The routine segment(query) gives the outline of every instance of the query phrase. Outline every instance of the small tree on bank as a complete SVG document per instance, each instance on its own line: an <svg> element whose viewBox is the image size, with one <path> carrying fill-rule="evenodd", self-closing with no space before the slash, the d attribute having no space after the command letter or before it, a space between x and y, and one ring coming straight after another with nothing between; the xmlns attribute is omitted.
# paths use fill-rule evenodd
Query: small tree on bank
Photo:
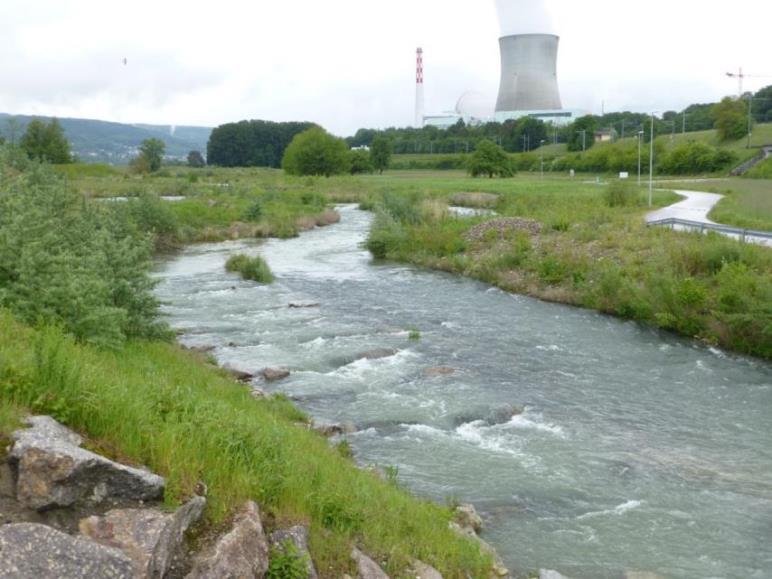
<svg viewBox="0 0 772 579"><path fill-rule="evenodd" d="M133 171L140 173L145 173L158 171L161 167L165 150L165 144L161 139L152 138L144 140L140 146L140 155L131 161L130 165Z"/></svg>
<svg viewBox="0 0 772 579"><path fill-rule="evenodd" d="M330 176L348 173L350 169L350 159L348 146L344 140L333 136L320 127L313 127L294 137L285 152L282 163L282 167L289 175Z"/></svg>
<svg viewBox="0 0 772 579"><path fill-rule="evenodd" d="M380 174L389 167L392 153L392 144L390 139L382 135L378 135L373 140L370 147L370 158L373 168Z"/></svg>
<svg viewBox="0 0 772 579"><path fill-rule="evenodd" d="M730 97L726 97L718 104L713 107L711 111L711 118L714 120L719 139L721 142L731 141L739 139L746 135L748 130L747 111L747 103Z"/></svg>
<svg viewBox="0 0 772 579"><path fill-rule="evenodd" d="M505 151L500 147L491 141L487 140L482 140L478 144L476 149L469 160L467 168L469 174L473 177L477 177L483 175L487 175L490 179L495 176L506 177L511 177L514 173L511 160Z"/></svg>
<svg viewBox="0 0 772 579"><path fill-rule="evenodd" d="M196 150L194 151L190 151L187 157L187 163L189 167L194 168L202 168L207 164L201 152Z"/></svg>
<svg viewBox="0 0 772 579"><path fill-rule="evenodd" d="M57 119L53 119L47 124L41 120L34 119L29 124L20 142L20 146L30 158L49 162L53 164L67 164L73 161L70 149L70 144L66 138L63 130Z"/></svg>

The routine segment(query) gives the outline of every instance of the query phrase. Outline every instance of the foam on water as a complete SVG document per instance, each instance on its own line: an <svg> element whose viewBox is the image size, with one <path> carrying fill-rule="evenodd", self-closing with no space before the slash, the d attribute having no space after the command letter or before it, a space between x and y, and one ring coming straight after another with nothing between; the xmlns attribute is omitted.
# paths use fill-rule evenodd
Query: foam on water
<svg viewBox="0 0 772 579"><path fill-rule="evenodd" d="M643 505L643 501L634 500L630 500L613 508L600 511L590 512L577 517L577 520L583 520L591 518L607 516L622 516L631 511L638 509Z"/></svg>

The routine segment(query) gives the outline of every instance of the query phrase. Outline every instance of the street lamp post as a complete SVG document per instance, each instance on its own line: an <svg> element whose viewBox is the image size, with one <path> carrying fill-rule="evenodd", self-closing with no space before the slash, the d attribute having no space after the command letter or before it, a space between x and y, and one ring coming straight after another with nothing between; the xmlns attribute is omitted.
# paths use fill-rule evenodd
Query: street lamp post
<svg viewBox="0 0 772 579"><path fill-rule="evenodd" d="M638 186L641 187L641 165L642 141L644 133L644 130L639 130L638 135Z"/></svg>
<svg viewBox="0 0 772 579"><path fill-rule="evenodd" d="M749 149L751 148L752 128L752 107L753 97L752 93L749 93L748 100L749 104L748 105L748 139L747 148Z"/></svg>
<svg viewBox="0 0 772 579"><path fill-rule="evenodd" d="M651 209L653 202L653 178L654 156L654 114L652 111L651 117L650 150L650 164L649 187L649 195L648 204Z"/></svg>
<svg viewBox="0 0 772 579"><path fill-rule="evenodd" d="M544 177L544 156L543 147L545 143L545 140L541 140L540 145L540 149L541 157L540 162L541 160L541 178L543 181Z"/></svg>

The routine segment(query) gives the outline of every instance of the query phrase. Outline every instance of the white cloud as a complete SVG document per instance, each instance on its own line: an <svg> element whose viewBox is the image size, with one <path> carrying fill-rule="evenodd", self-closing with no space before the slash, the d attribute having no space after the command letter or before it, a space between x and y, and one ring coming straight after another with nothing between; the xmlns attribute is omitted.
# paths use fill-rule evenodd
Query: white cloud
<svg viewBox="0 0 772 579"><path fill-rule="evenodd" d="M362 0L285 0L281 2L222 0L218 2L138 0L124 3L90 0L3 0L3 16L0 20L0 111L100 118L117 121L212 125L245 118L314 120L343 135L363 126L407 125L412 121L414 86L413 66L415 46L425 47L427 111L451 110L459 96L469 89L495 96L498 79L498 24L493 0L392 0L387 3ZM561 39L559 74L564 106L600 112L603 100L607 110L675 110L693 102L715 100L738 89L723 73L743 65L748 73L771 74L765 43L772 14L772 4L755 0L737 0L728 11L717 3L653 0L644 4L609 0L551 0L552 14ZM748 79L746 87L753 90L772 83L772 79Z"/></svg>

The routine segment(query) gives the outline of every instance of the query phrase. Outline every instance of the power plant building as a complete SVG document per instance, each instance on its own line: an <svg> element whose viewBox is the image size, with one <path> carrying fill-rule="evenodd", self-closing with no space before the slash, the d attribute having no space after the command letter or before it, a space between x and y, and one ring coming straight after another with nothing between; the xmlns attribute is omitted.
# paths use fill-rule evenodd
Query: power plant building
<svg viewBox="0 0 772 579"><path fill-rule="evenodd" d="M425 116L424 124L446 128L461 119L468 123L478 123L493 120L499 122L526 117L532 117L556 125L571 124L581 113L575 110L563 109L557 75L557 61L560 41L551 19L544 0L495 0L501 30L499 41L501 72L498 96L494 111L488 110L488 114L480 114L478 106L472 115L463 104L464 96L459 101L454 112Z"/></svg>

